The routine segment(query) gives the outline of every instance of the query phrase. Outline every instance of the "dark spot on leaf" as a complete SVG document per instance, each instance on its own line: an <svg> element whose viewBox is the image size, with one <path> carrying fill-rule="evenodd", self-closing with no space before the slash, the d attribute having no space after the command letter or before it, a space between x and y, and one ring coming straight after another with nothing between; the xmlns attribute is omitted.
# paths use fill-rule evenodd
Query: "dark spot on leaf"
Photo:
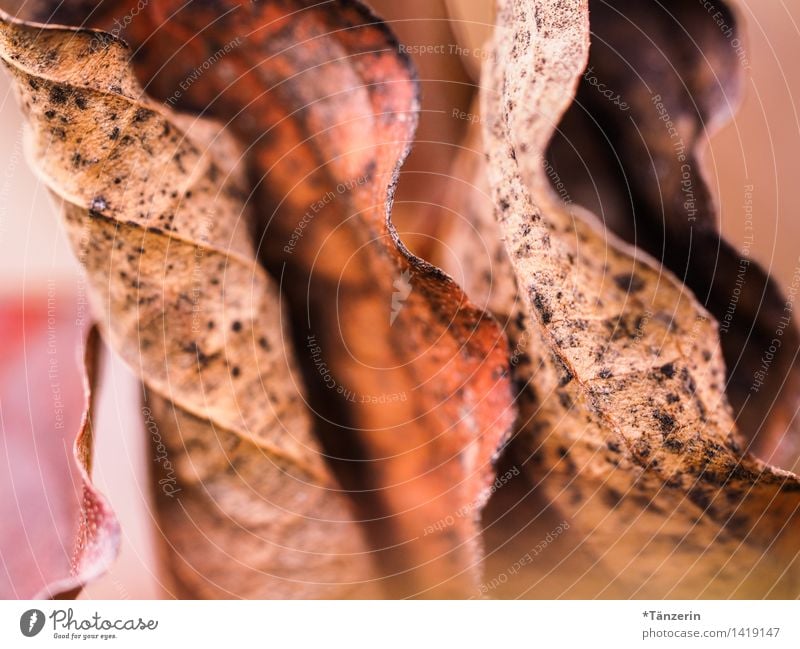
<svg viewBox="0 0 800 649"><path fill-rule="evenodd" d="M689 500L709 514L713 514L710 510L710 500L707 494L698 489L692 489L688 494Z"/></svg>
<svg viewBox="0 0 800 649"><path fill-rule="evenodd" d="M549 324L552 319L552 312L549 307L545 302L543 297L537 291L532 291L532 301L542 320L543 324Z"/></svg>
<svg viewBox="0 0 800 649"><path fill-rule="evenodd" d="M675 429L676 423L674 417L660 410L655 410L652 415L659 423L662 433L666 434L671 432Z"/></svg>
<svg viewBox="0 0 800 649"><path fill-rule="evenodd" d="M610 508L613 509L617 507L622 499L622 495L618 491L610 487L603 492L604 499Z"/></svg>
<svg viewBox="0 0 800 649"><path fill-rule="evenodd" d="M57 85L55 85L50 88L49 98L52 103L58 104L62 104L66 103L68 96L68 92L63 88Z"/></svg>
<svg viewBox="0 0 800 649"><path fill-rule="evenodd" d="M627 293L636 293L642 290L646 283L638 276L632 273L630 274L622 274L614 276L614 281L620 290L624 291Z"/></svg>

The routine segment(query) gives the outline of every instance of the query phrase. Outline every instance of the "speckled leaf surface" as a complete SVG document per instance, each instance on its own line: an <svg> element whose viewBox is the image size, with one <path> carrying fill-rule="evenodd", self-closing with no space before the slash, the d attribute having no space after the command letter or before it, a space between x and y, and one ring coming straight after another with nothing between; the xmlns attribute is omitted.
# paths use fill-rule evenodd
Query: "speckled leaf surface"
<svg viewBox="0 0 800 649"><path fill-rule="evenodd" d="M548 148L547 157L552 164L551 184L557 179L560 192L575 202L592 209L609 228L625 240L650 253L677 276L720 323L720 337L727 370L727 394L741 431L756 454L789 469L800 457L795 416L800 376L797 360L800 344L790 302L750 253L762 216L745 211L755 192L752 184L742 187L745 233L742 250L737 250L719 234L720 215L706 180L703 161L708 139L725 123L738 105L742 92L747 38L736 9L721 2L707 5L691 0L675 0L659 5L602 0L589 3L592 42L587 69L580 79L577 93ZM729 221L739 206L726 205Z"/></svg>
<svg viewBox="0 0 800 649"><path fill-rule="evenodd" d="M0 55L11 73L29 125L28 147L35 169L62 203L70 241L90 280L93 309L106 340L144 382L142 415L157 463L151 477L170 594L181 597L800 597L796 407L798 391L793 295L785 299L768 275L722 239L702 160L707 139L734 109L740 91L739 16L720 2L719 21L696 2L632 3L613 0L501 0L491 49L469 46L484 62L478 104L469 107L463 67L446 79L424 77L459 63L452 51L434 65L419 56L422 82L388 27L359 2L118 0L39 1L27 6L52 27L2 18ZM391 217L402 164L415 141L427 176L413 170L400 222L419 228L403 243ZM435 29L405 36L463 41L452 24L434 19ZM419 116L437 100L455 103L414 135ZM87 554L77 574L88 575L111 556ZM84 535L78 546L108 548ZM772 345L769 372L757 373Z"/></svg>
<svg viewBox="0 0 800 649"><path fill-rule="evenodd" d="M290 343L285 339L278 290L257 261L243 219L245 208L240 181L228 161L239 159L236 147L206 124L196 124L197 134L189 136L163 108L145 98L128 65L129 49L119 40L99 32L22 23L3 15L0 25L0 54L13 76L29 126L28 151L39 175L63 204L67 233L92 285L92 304L105 338L142 379L153 401L152 411L177 473L177 485L156 495L178 593L200 596L274 597L279 596L347 596L360 591L371 577L371 567L348 504L327 468L310 430L310 419L296 381Z"/></svg>
<svg viewBox="0 0 800 649"><path fill-rule="evenodd" d="M398 170L408 151L417 120L418 89L413 70L388 29L358 2L339 2L316 5L290 1L256 3L231 1L210 6L160 1L149 6L123 34L137 47L136 71L149 92L175 107L218 117L246 148L245 164L258 206L253 224L261 261L282 283L317 430L362 518L393 595L460 596L477 592L480 556L478 511L493 478L491 462L513 419L507 364L507 342L492 318L469 303L461 289L437 268L408 252L389 219ZM102 3L90 19L96 25L110 27L126 10L126 3ZM219 43L236 42L214 66L205 66ZM464 509L475 512L441 529L441 522ZM66 8L56 18L75 20Z"/></svg>
<svg viewBox="0 0 800 649"><path fill-rule="evenodd" d="M573 94L588 58L589 16L586 3L579 0L525 3L509 0L501 3L492 64L488 64L484 108L490 180L498 209L497 214L525 310L527 329L542 358L535 374L536 413L527 429L533 460L528 465L533 482L543 473L548 498L581 534L580 544L609 569L611 577L596 593L612 592L616 585L638 596L797 596L796 541L800 484L796 475L765 464L745 452L724 392L725 375L716 322L670 272L601 228L592 214L561 202L550 185L542 155Z"/></svg>
<svg viewBox="0 0 800 649"><path fill-rule="evenodd" d="M254 197L253 214L242 218L238 235L255 241L259 261L280 281L288 309L284 310L307 391L307 405L319 438L360 517L390 595L461 596L477 593L481 556L478 514L493 479L492 461L513 420L505 338L492 318L471 304L451 278L405 249L390 220L390 209L399 166L407 153L416 123L418 91L414 73L389 31L360 4L348 2L311 6L294 2L195 4L151 2L121 35L134 45L134 69L148 93L168 106L219 118L242 146L243 169ZM129 4L103 2L45 8L40 17L113 29L113 19L126 13ZM202 361L231 363L230 357L216 358L198 343ZM248 280L227 274L231 285L244 285ZM152 412L161 413L165 404L156 400ZM177 422L191 431L190 421Z"/></svg>

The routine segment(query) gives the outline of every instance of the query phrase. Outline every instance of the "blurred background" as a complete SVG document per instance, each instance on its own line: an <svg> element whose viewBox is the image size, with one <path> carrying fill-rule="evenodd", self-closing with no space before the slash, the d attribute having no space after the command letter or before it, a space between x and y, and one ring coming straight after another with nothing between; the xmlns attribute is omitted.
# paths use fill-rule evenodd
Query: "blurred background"
<svg viewBox="0 0 800 649"><path fill-rule="evenodd" d="M746 187L752 186L753 239L749 252L786 288L797 266L800 249L800 184L797 161L800 144L800 65L800 0L737 0L747 36L744 46L745 80L743 105L732 121L711 141L706 154L706 174L718 198L721 231L738 247L744 242ZM21 115L12 96L8 75L0 73L0 305L40 305L49 290L65 303L76 299L84 290L79 270L60 227L57 211L45 188L25 162ZM88 588L83 597L144 598L159 596L159 589L151 571L155 547L148 507L146 440L139 430L137 383L117 361L109 361L101 402L94 479L120 516L123 532L122 556L108 575ZM487 32L493 6L485 0L407 0L401 3L378 0L371 4L392 24L401 41L416 44L447 39L475 48ZM458 142L465 124L449 115L451 107L467 105L480 60L457 57L415 57L422 82L423 116L419 138ZM407 170L424 163L426 169L446 172L448 160L422 144L416 146ZM400 185L401 196L414 192ZM413 215L406 218L413 230ZM415 19L423 14L434 18Z"/></svg>

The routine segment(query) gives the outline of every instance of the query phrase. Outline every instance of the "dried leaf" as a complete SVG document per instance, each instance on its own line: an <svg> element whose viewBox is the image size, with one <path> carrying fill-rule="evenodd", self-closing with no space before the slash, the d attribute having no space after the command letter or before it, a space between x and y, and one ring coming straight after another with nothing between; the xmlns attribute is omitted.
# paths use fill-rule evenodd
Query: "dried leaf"
<svg viewBox="0 0 800 649"><path fill-rule="evenodd" d="M153 420L177 479L160 494L159 507L179 592L196 596L342 596L355 593L372 574L357 527L352 523L349 507L329 473L312 436L304 403L293 376L294 362L282 328L278 291L257 262L242 218L246 209L235 169L223 170L213 159L222 151L236 159L236 149L218 132L213 149L205 149L180 129L166 111L146 99L128 67L129 49L112 36L83 29L44 27L21 22L0 14L0 54L11 71L30 129L29 152L43 180L63 202L67 231L93 289L92 299L105 338L142 379L156 403L169 402L169 413ZM247 550L255 544L259 550L248 557Z"/></svg>
<svg viewBox="0 0 800 649"><path fill-rule="evenodd" d="M411 68L388 30L358 3L226 3L181 8L182 3L160 2L147 7L123 34L137 47L137 72L150 93L174 106L220 117L247 148L246 163L259 207L255 229L263 262L284 285L300 361L324 446L337 461L337 472L358 506L385 574L394 576L391 592L397 595L459 596L476 592L480 548L477 515L493 476L490 462L512 421L505 338L491 318L470 304L451 279L404 248L388 218L399 167L407 152L416 120L418 93ZM93 24L109 26L110 16L93 13ZM235 35L237 43L220 56L214 52ZM114 4L115 15L124 13L126 6Z"/></svg>
<svg viewBox="0 0 800 649"><path fill-rule="evenodd" d="M794 415L800 390L800 368L796 361L800 347L796 324L778 287L749 254L757 224L751 215L744 214L748 239L741 254L720 237L714 204L702 173L702 155L708 137L725 122L738 103L742 84L740 58L744 39L737 16L722 2L714 3L715 13L693 0L674 0L664 5L603 0L589 3L592 38L588 67L581 78L577 94L546 154L553 165L551 184L557 179L560 191L574 201L593 209L616 234L652 254L675 273L720 322L722 348L728 370L726 391L742 434L754 441L750 450L781 466L792 467L800 458L800 437ZM748 202L748 187L744 187L742 203Z"/></svg>
<svg viewBox="0 0 800 649"><path fill-rule="evenodd" d="M534 368L536 403L527 446L536 454L528 465L533 483L543 476L548 497L581 535L581 545L592 550L614 576L597 593L621 585L637 596L661 597L797 595L796 542L800 485L797 476L765 464L741 451L739 436L724 393L724 368L715 321L677 280L647 256L601 230L593 216L578 208L568 209L551 188L542 155L573 94L588 58L589 28L586 1L575 0L524 2L508 0L501 3L484 104L490 178L506 243L526 311L531 343L542 350L542 363Z"/></svg>
<svg viewBox="0 0 800 649"><path fill-rule="evenodd" d="M294 337L309 389L309 398L325 448L340 460L336 470L367 520L367 532L387 575L393 575L392 594L462 595L476 592L479 552L477 515L493 477L490 463L512 420L505 340L494 321L469 303L451 279L409 252L399 240L388 215L398 170L412 136L418 101L413 74L388 31L359 5L351 3L306 8L294 3L204 5L181 11L163 2L150 4L123 35L137 47L136 70L150 92L172 106L218 116L247 147L246 164L260 207L254 236L265 244L260 258L286 286ZM86 3L58 9L56 18L73 21L91 6L93 25L110 27L109 3ZM154 399L151 411L162 427L172 428L164 400ZM225 455L206 444L200 465L212 465ZM183 437L198 423L178 417ZM175 346L159 350L160 357L174 360ZM207 345L197 340L196 350L208 361ZM125 12L125 3L113 3L113 12ZM247 285L235 276L229 286ZM238 511L244 508L240 501L227 506ZM209 479L201 470L197 485Z"/></svg>
<svg viewBox="0 0 800 649"><path fill-rule="evenodd" d="M792 417L797 394L797 333L786 302L767 275L752 264L743 284L732 278L741 258L721 238L699 163L706 136L726 116L740 80L729 38L698 4L680 0L661 6L580 0L504 0L487 70L482 119L474 108L464 124L470 135L451 167L452 182L427 187L444 208L410 215L425 237L446 235L456 259L439 246L421 246L437 267L410 254L390 220L391 203L417 119L419 91L410 65L385 27L356 2L184 3L87 0L66 6L42 1L43 16L117 30L136 48L135 72L158 108L127 73L129 53L109 35L4 25L6 52L32 123L41 173L64 200L75 247L91 274L106 335L146 382L145 415L160 466L158 507L180 596L309 596L371 595L364 582L379 580L392 596L798 596L797 535L799 477L755 458L749 448L791 467L798 461ZM777 405L751 399L752 378L778 331L782 341L762 387L779 396ZM517 409L516 435L502 458L494 458ZM474 123L483 119L490 164L483 164ZM620 88L617 100L598 90L591 73ZM597 205L608 233L593 214L572 204L573 193L587 206ZM490 550L479 584L480 531ZM437 265L460 277L474 302ZM718 253L726 278L707 261ZM617 168L598 132L620 156ZM589 16L596 43L589 61ZM499 224L486 219L494 201ZM365 523L352 523L351 503ZM477 519L490 492L482 528ZM734 15L721 13L735 31Z"/></svg>
<svg viewBox="0 0 800 649"><path fill-rule="evenodd" d="M415 0L409 3L399 3L394 0L370 0L369 5L384 21L398 41L402 52L410 59L418 81L419 109L412 147L402 167L393 203L392 220L407 247L418 256L432 262L441 245L440 228L450 217L441 199L448 185L448 170L469 122L454 117L455 111L466 110L475 93L469 65L474 62L479 69L480 58L463 55L469 45L460 41L459 22L452 17L450 5L444 0ZM426 46L439 45L434 56Z"/></svg>
<svg viewBox="0 0 800 649"><path fill-rule="evenodd" d="M3 472L2 516L4 523L1 552L4 568L0 585L0 595L5 598L74 598L87 583L104 574L118 553L120 540L119 524L106 499L91 482L91 459L93 443L92 420L98 339L94 328L89 333L83 367L85 372L82 385L77 371L59 350L73 350L81 331L63 310L56 309L56 294L48 297L48 308L3 308L0 325L4 342L1 366L4 370L2 413L5 463L10 469ZM79 434L72 440L69 432L77 429ZM28 380L21 384L19 376L26 376Z"/></svg>
<svg viewBox="0 0 800 649"><path fill-rule="evenodd" d="M69 576L47 586L39 595L59 598L77 596L84 585L102 575L110 566L118 554L120 543L120 529L119 524L107 500L91 483L93 436L93 405L97 381L100 341L98 330L93 326L88 334L85 346L83 387L85 395L84 411L80 429L74 443L73 454L79 472L82 489L79 521L75 547Z"/></svg>
<svg viewBox="0 0 800 649"><path fill-rule="evenodd" d="M494 204L488 184L486 161L480 135L483 118L476 104L468 110L474 116L466 139L449 172L450 186L444 201L448 214L457 215L442 230L444 255L432 260L457 278L471 299L496 317L511 341L510 363L519 415L514 430L521 432L512 438L497 464L495 488L482 514L484 553L484 578L479 589L481 596L496 598L526 597L545 598L573 597L584 598L594 596L598 585L607 585L611 580L608 572L585 551L576 550L581 540L549 498L542 486L547 476L531 466L537 459L526 430L535 425L539 408L535 390L537 382L536 370L542 363L541 350L531 339L512 268L494 214ZM557 543L546 543L558 529ZM531 551L546 544L546 551Z"/></svg>

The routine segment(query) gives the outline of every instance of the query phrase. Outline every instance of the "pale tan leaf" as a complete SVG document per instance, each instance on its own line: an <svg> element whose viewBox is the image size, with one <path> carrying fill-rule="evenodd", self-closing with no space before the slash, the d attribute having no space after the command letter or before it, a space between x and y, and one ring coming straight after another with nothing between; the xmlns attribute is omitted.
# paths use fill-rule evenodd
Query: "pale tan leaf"
<svg viewBox="0 0 800 649"><path fill-rule="evenodd" d="M537 459L529 464L532 481L545 476L547 494L571 525L580 531L581 541L610 571L615 580L600 587L598 593L619 584L639 596L667 596L798 595L795 558L800 482L795 475L766 465L743 451L724 391L724 369L715 322L679 282L647 256L602 230L592 215L578 208L568 209L551 189L543 159L544 150L573 94L587 59L589 30L586 1L575 0L524 2L508 0L501 3L492 61L488 66L484 107L490 179L532 338L544 356L535 374L536 405L528 445Z"/></svg>
<svg viewBox="0 0 800 649"><path fill-rule="evenodd" d="M121 41L101 32L24 24L0 13L0 55L12 73L29 126L29 153L40 176L63 204L68 234L91 283L93 306L105 338L143 380L152 401L148 408L176 475L174 484L156 494L179 592L195 596L302 597L345 596L364 591L372 570L347 502L329 472L314 439L302 394L293 375L295 362L282 325L279 292L253 255L241 182L234 169L224 170L213 159L220 148L237 151L232 143L205 148L184 133L164 108L146 99L127 65L131 53Z"/></svg>

